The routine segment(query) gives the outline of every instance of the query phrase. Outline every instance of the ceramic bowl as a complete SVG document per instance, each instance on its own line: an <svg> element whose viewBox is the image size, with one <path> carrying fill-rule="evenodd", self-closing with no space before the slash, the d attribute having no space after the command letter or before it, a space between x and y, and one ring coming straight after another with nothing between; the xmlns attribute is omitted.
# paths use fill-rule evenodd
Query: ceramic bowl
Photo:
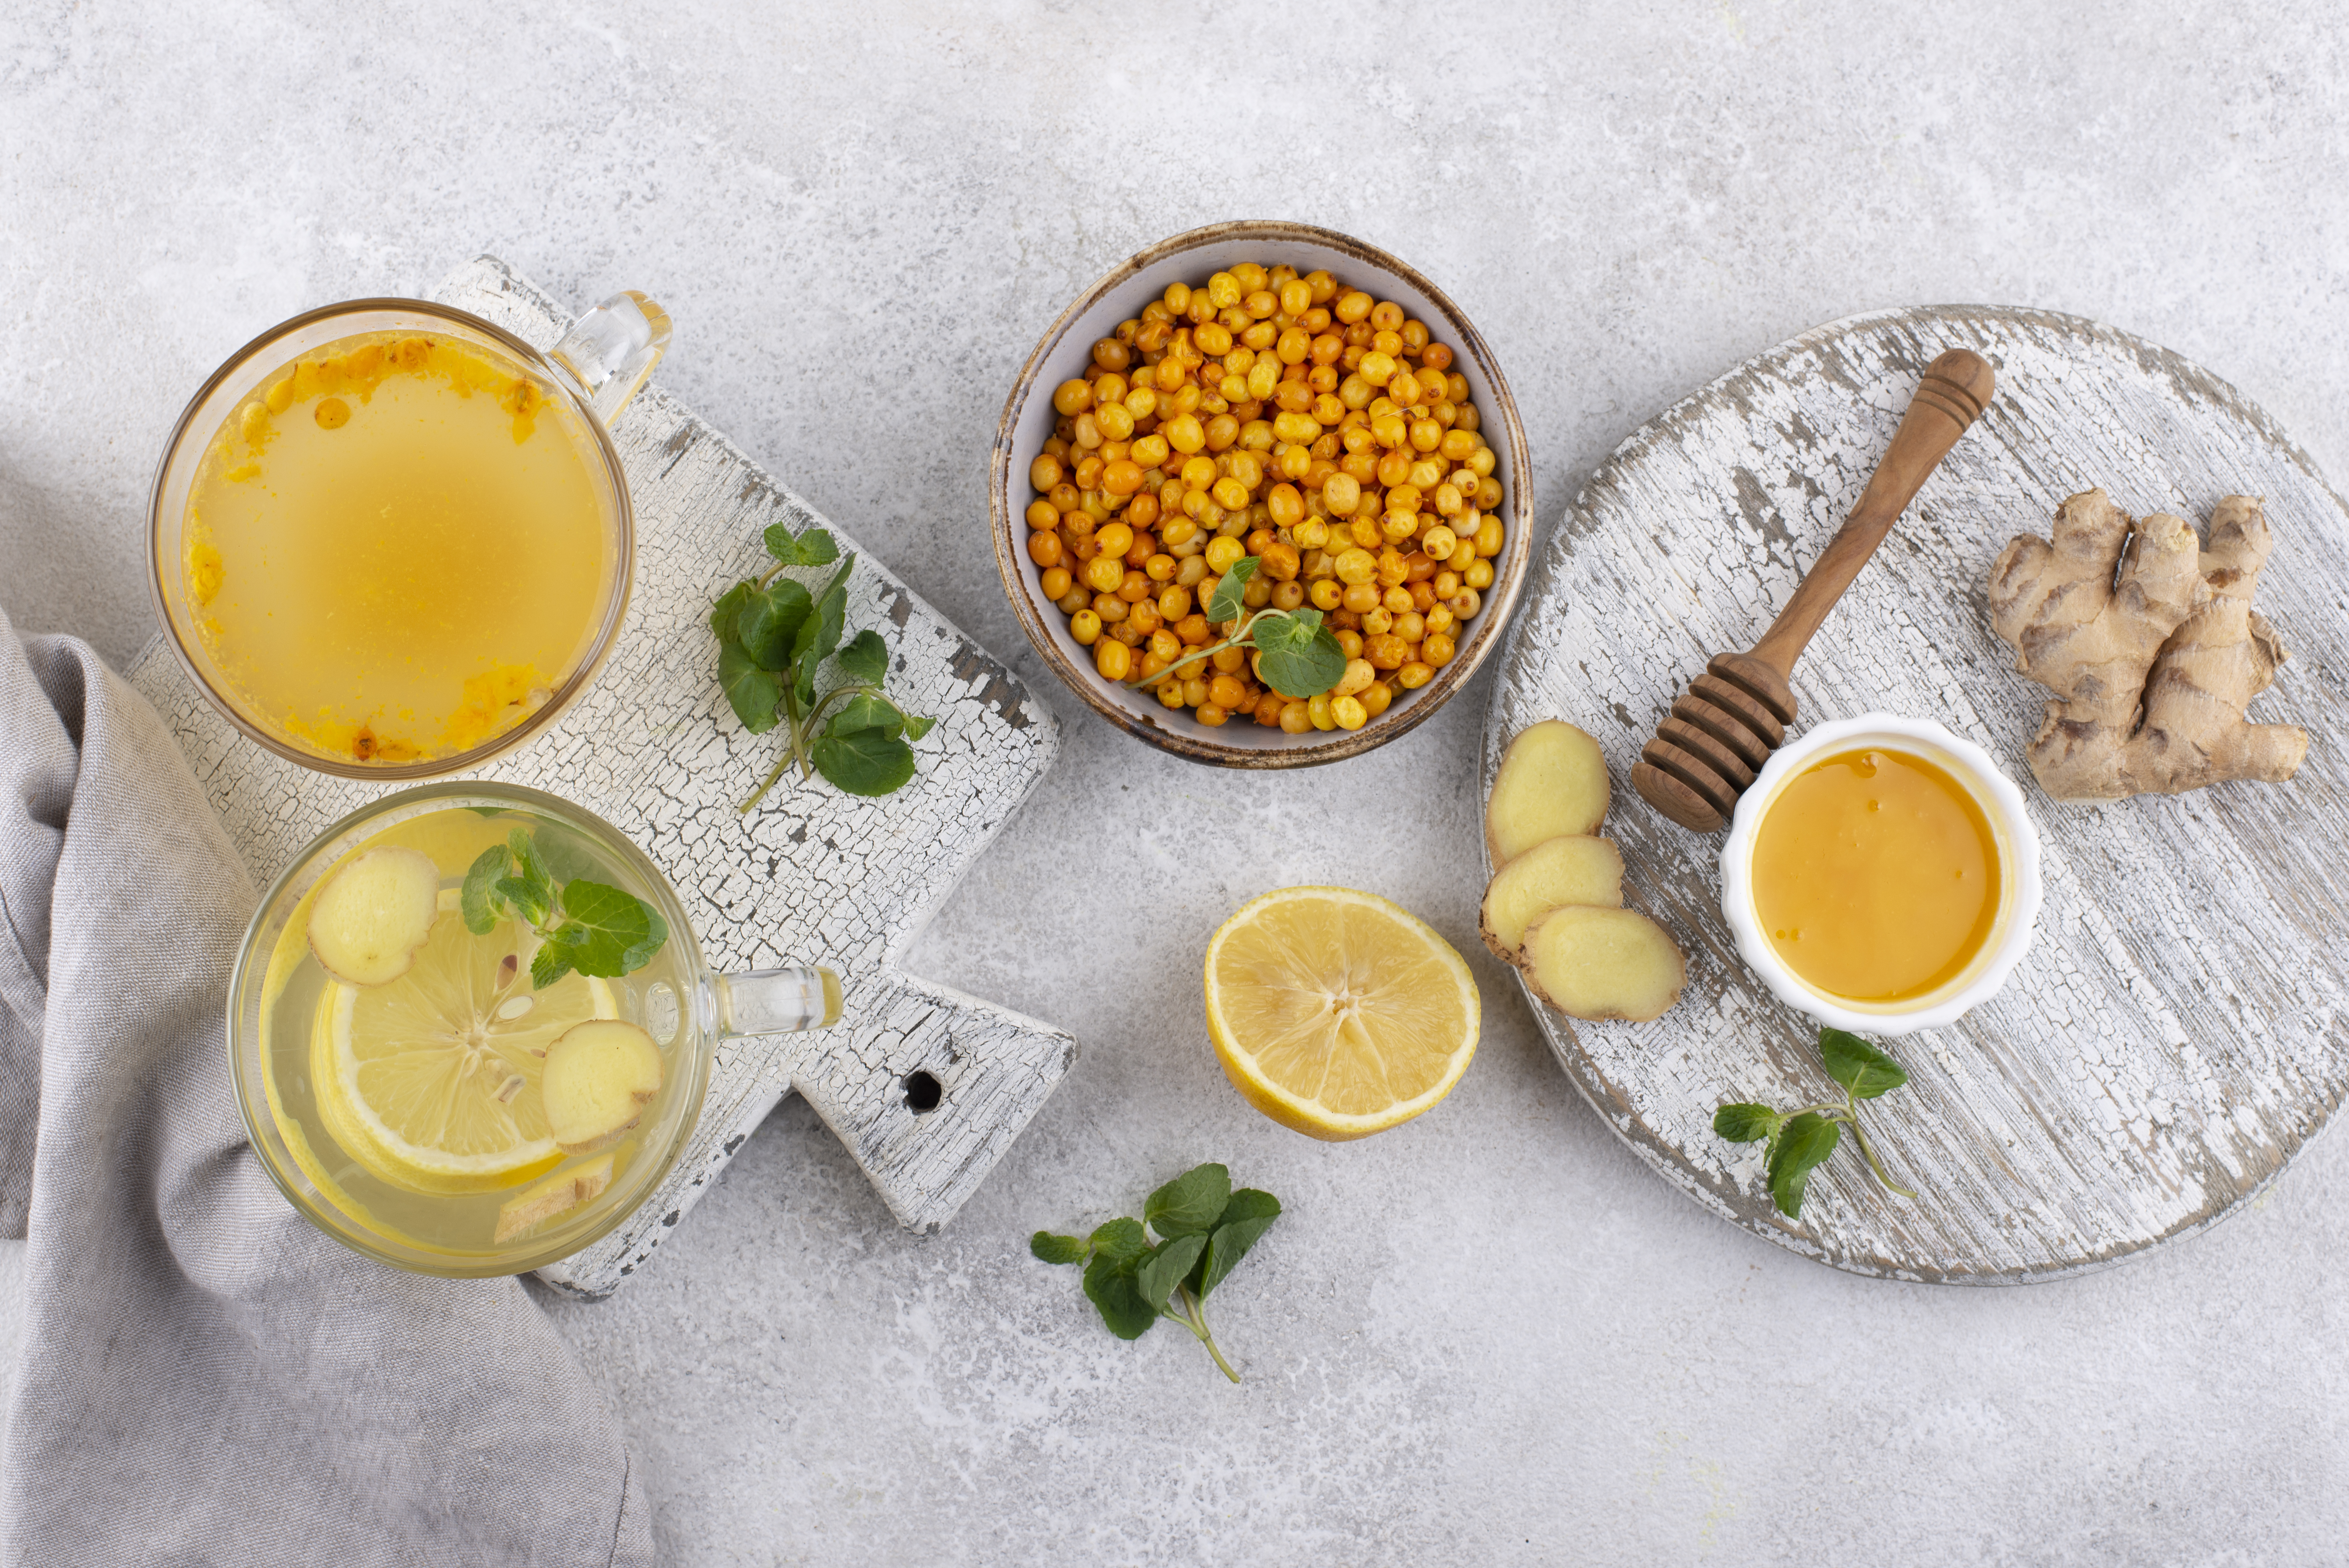
<svg viewBox="0 0 2349 1568"><path fill-rule="evenodd" d="M1776 751L1738 801L1722 858L1723 909L1743 958L1782 1001L1826 1025L1865 1035L1893 1036L1946 1026L1999 992L2033 940L2041 897L2038 838L2021 791L1982 749L1932 721L1874 714L1821 725ZM1787 783L1826 755L1869 747L1916 756L1941 767L1970 791L1992 827L2001 869L2000 905L1991 934L1968 968L1927 995L1893 1003L1867 1003L1829 995L1811 986L1781 960L1756 916L1751 871L1754 846L1760 823Z"/></svg>
<svg viewBox="0 0 2349 1568"><path fill-rule="evenodd" d="M1360 754L1413 729L1458 691L1499 644L1516 603L1531 551L1531 474L1525 437L1514 399L1490 349L1459 309L1435 285L1398 259L1342 233L1282 222L1234 222L1175 235L1133 256L1094 283L1053 324L1022 369L1007 403L992 452L991 506L997 558L1003 586L1028 635L1048 665L1096 714L1150 745L1191 759L1227 767L1264 769L1311 766ZM1495 575L1451 662L1361 729L1288 735L1240 716L1214 729L1160 704L1150 688L1127 689L1097 675L1090 652L1069 632L1067 617L1042 597L1040 572L1025 552L1029 468L1053 432L1052 389L1081 373L1094 344L1179 280L1199 287L1216 271L1248 261L1332 272L1341 283L1396 302L1455 352L1454 369L1467 380L1505 490L1498 512L1506 530L1506 544L1492 562Z"/></svg>

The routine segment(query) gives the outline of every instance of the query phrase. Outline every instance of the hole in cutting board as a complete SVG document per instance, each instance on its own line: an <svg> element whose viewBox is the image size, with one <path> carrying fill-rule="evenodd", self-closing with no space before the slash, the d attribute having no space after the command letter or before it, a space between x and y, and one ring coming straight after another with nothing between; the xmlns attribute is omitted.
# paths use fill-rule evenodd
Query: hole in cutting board
<svg viewBox="0 0 2349 1568"><path fill-rule="evenodd" d="M927 1071L916 1071L906 1076L904 1081L905 1099L907 1106L916 1113L926 1113L936 1109L942 1099L942 1087L937 1078Z"/></svg>

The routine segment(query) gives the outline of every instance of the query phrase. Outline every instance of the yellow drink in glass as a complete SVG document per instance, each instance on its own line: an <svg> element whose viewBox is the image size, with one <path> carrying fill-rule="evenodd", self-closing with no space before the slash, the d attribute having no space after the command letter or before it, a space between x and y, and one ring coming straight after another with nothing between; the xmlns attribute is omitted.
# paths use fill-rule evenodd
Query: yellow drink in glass
<svg viewBox="0 0 2349 1568"><path fill-rule="evenodd" d="M248 717L310 751L362 764L425 762L466 752L510 729L550 700L555 686L589 655L618 564L620 531L596 433L574 405L514 360L450 334L391 330L339 337L280 366L219 423L192 475L181 535L182 591L209 663Z"/></svg>

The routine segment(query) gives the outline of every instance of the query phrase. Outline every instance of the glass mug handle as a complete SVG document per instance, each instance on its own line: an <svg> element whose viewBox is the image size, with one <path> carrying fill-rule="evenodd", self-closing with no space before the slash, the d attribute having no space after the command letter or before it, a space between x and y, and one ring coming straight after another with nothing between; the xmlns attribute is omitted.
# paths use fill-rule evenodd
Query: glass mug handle
<svg viewBox="0 0 2349 1568"><path fill-rule="evenodd" d="M672 334L670 318L661 306L641 292L630 290L615 294L581 316L549 353L549 358L574 379L601 422L609 427L642 386L662 356Z"/></svg>
<svg viewBox="0 0 2349 1568"><path fill-rule="evenodd" d="M787 1033L830 1026L839 1021L842 1014L842 988L836 974L826 967L794 967L714 975L711 982L717 1035L720 1037Z"/></svg>

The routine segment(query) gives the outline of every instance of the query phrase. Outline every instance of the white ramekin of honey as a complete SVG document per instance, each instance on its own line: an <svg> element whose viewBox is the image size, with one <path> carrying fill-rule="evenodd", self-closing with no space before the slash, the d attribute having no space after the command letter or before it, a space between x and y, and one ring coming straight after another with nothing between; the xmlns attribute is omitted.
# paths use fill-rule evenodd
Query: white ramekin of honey
<svg viewBox="0 0 2349 1568"><path fill-rule="evenodd" d="M2041 898L2037 835L2022 792L1980 748L1930 721L1876 714L1823 724L1778 749L1739 800L1722 856L1723 910L1744 959L1781 999L1827 1026L1883 1037L1946 1026L1999 991L2031 943Z"/></svg>

